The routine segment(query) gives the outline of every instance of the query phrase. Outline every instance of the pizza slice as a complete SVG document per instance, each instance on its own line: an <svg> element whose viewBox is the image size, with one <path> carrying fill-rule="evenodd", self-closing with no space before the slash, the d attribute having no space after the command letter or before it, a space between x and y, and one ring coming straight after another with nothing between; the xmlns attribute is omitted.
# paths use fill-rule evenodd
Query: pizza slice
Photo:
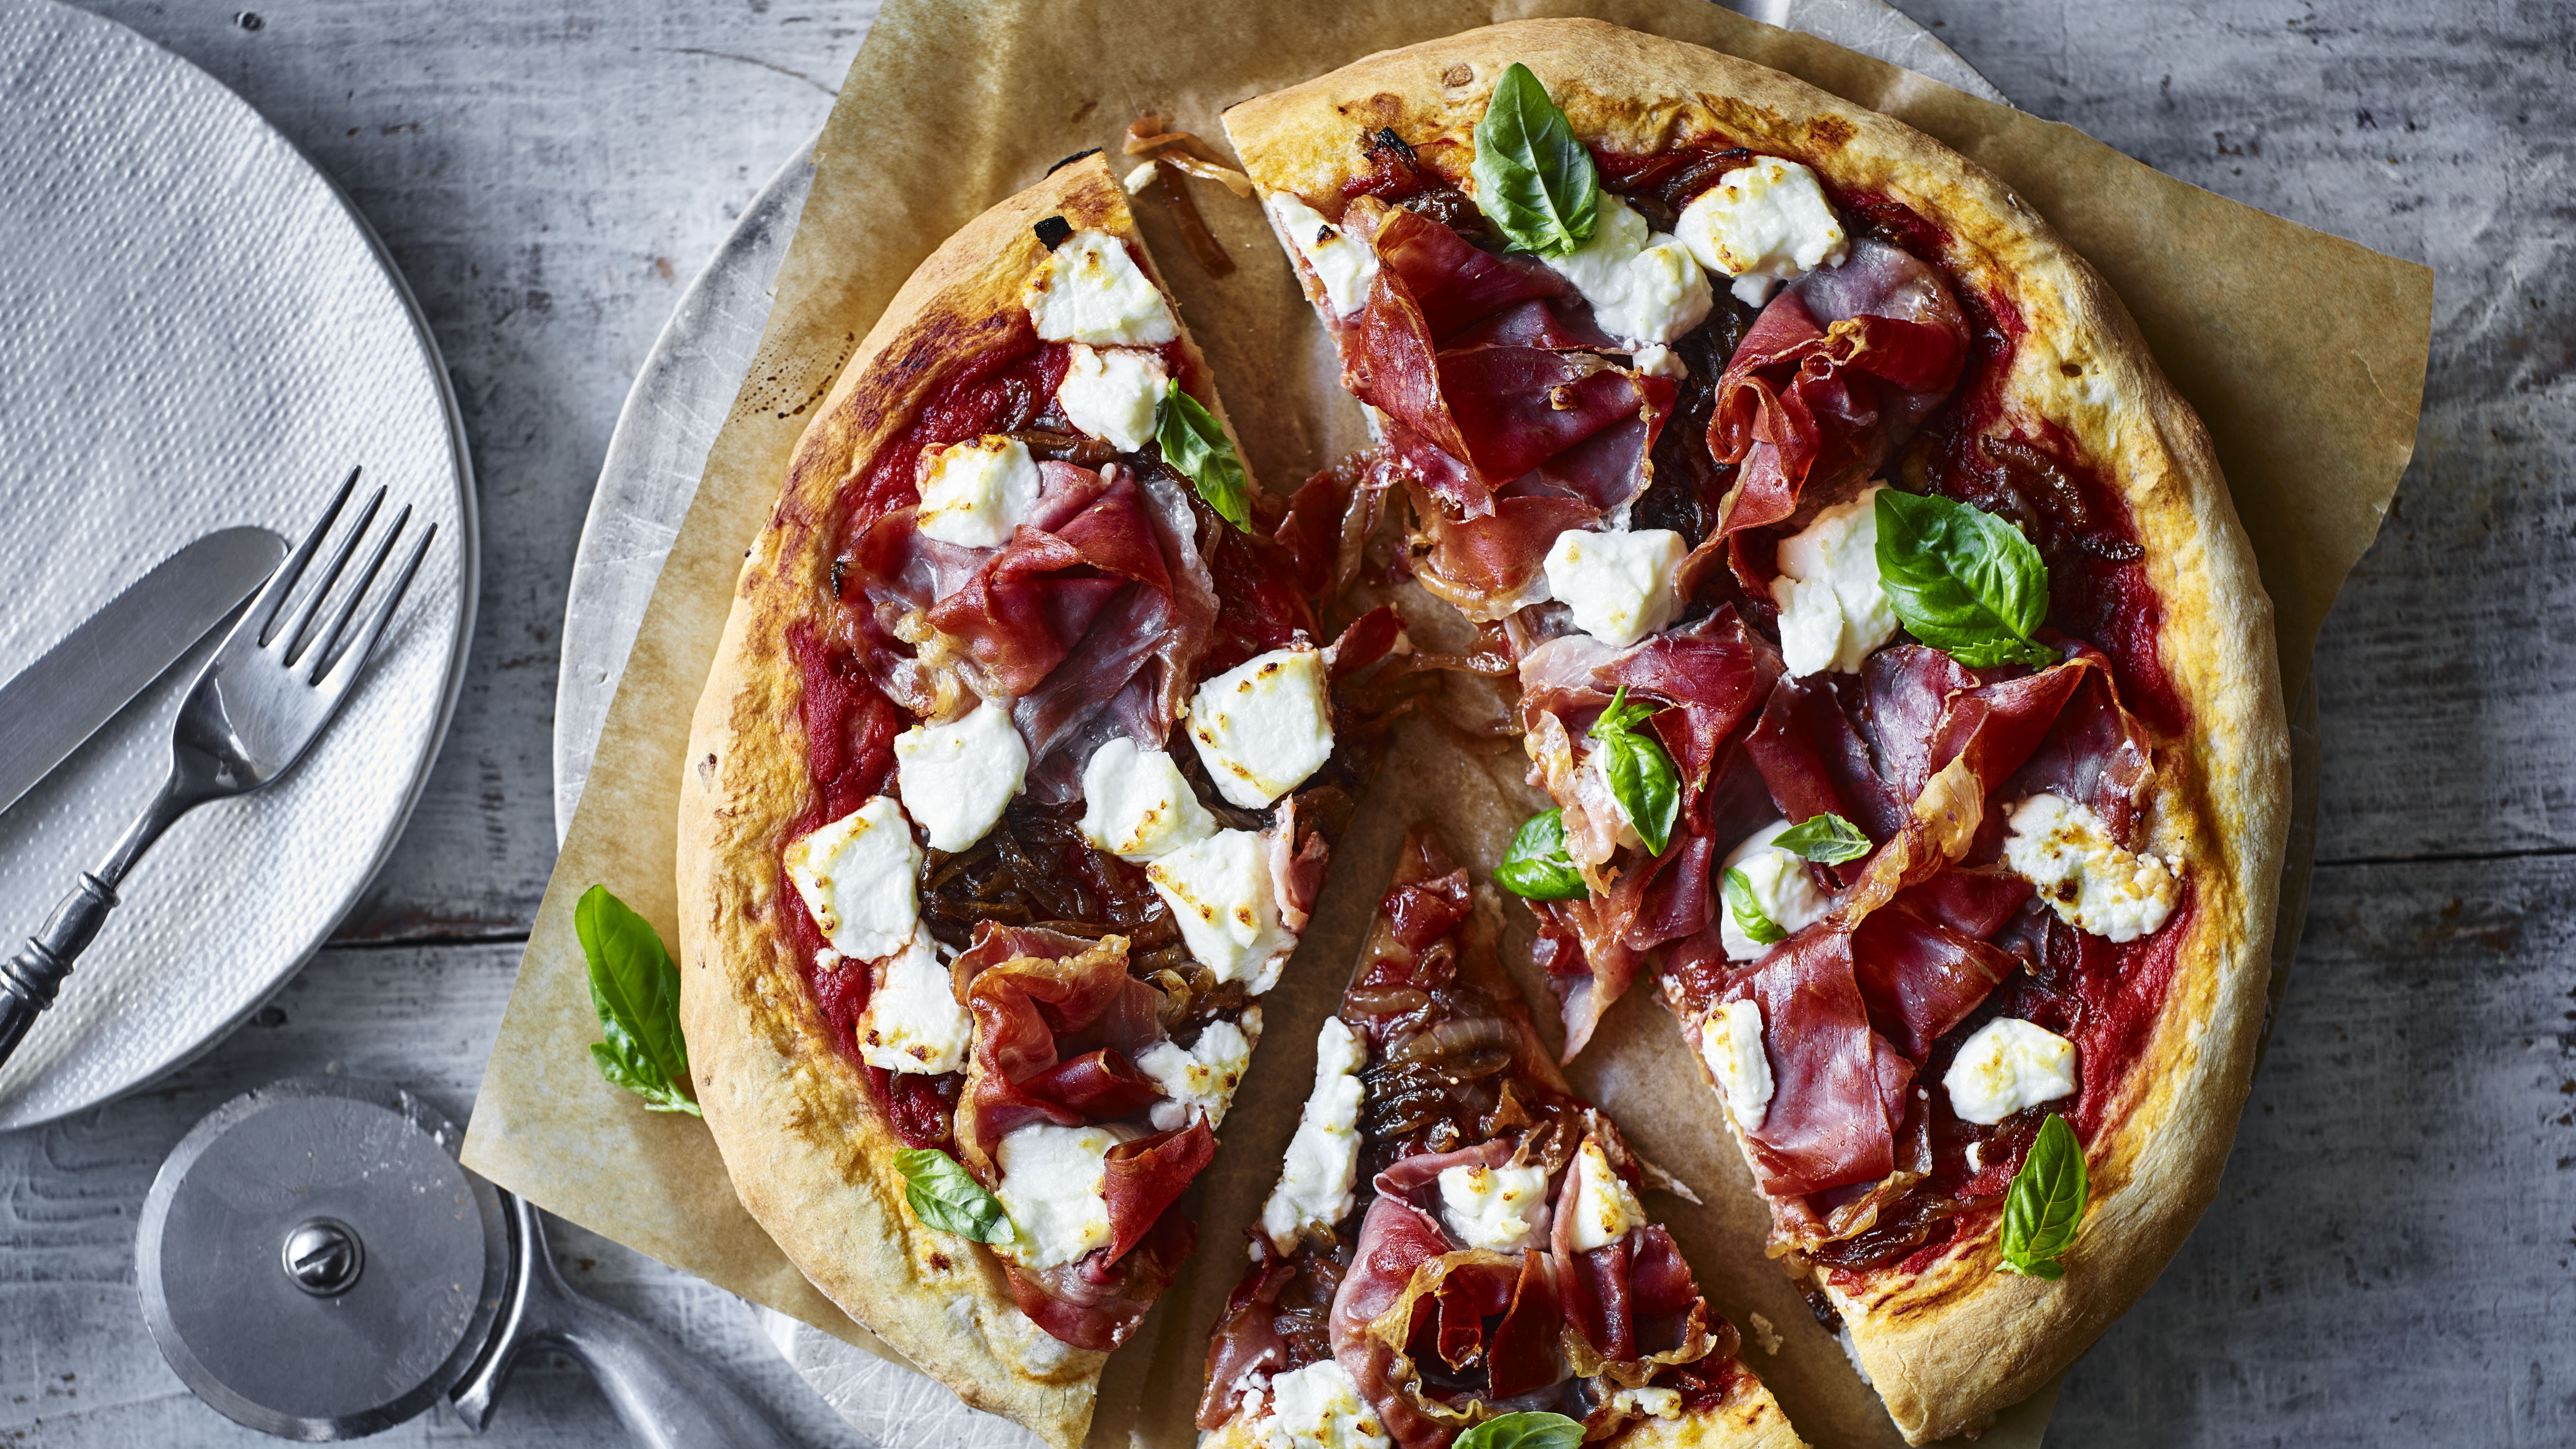
<svg viewBox="0 0 2576 1449"><path fill-rule="evenodd" d="M1175 1202L1204 1167L1323 874L1330 840L1372 762L1375 724L1348 686L1384 672L1400 632L1384 613L1323 641L1296 556L1270 538L1283 519L1243 468L1202 357L1184 333L1104 161L1081 157L968 224L924 261L849 361L799 443L774 516L750 550L693 730L679 826L684 1021L704 1112L743 1204L817 1287L927 1374L1064 1447L1083 1438L1103 1357L1132 1331L1195 1240Z"/></svg>
<svg viewBox="0 0 2576 1449"><path fill-rule="evenodd" d="M1800 1442L1768 1390L1739 1358L1736 1328L1707 1305L1671 1236L1645 1212L1638 1191L1655 1178L1605 1115L1572 1095L1496 956L1499 902L1452 863L1434 831L1410 832L1353 977L1318 1038L1316 1081L1251 1244L1252 1259L1210 1347L1199 1421L1205 1446L1442 1449L1507 1415L1520 1443L1531 1429L1554 1424L1534 1442L1796 1446Z"/></svg>
<svg viewBox="0 0 2576 1449"><path fill-rule="evenodd" d="M2287 799L2287 748L2269 606L2205 435L2102 280L1996 179L1919 133L1757 65L1593 21L1528 21L1389 52L1229 110L1225 124L1380 441L1354 478L1353 517L1385 501L1411 515L1404 564L1517 663L1516 722L1550 808L1523 825L1497 878L1528 900L1571 1055L1618 997L1649 970L1705 1065L1776 1223L1771 1246L1850 1340L1899 1427L1916 1443L1975 1427L2070 1362L2155 1276L2214 1192L2248 1083L2262 1015Z"/></svg>

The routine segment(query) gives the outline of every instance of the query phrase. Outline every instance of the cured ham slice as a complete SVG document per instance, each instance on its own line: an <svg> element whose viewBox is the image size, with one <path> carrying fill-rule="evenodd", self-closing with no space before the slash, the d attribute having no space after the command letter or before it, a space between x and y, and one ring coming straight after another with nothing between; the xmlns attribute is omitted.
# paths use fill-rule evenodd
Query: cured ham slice
<svg viewBox="0 0 2576 1449"><path fill-rule="evenodd" d="M1553 1410L1583 1421L1590 1439L1672 1430L1652 1417L1723 1416L1729 1430L1793 1440L1769 1394L1737 1359L1735 1329L1706 1303L1669 1233L1646 1217L1636 1195L1646 1173L1609 1120L1570 1094L1494 953L1495 921L1433 835L1411 833L1331 1032L1344 1029L1366 1049L1352 1192L1333 1219L1284 1228L1269 1215L1253 1232L1253 1260L1211 1345L1199 1419L1213 1449L1244 1449L1269 1439L1279 1406L1272 1384L1314 1371L1338 1374L1394 1447L1446 1449L1469 1424L1506 1410ZM1295 1148L1281 1194L1296 1190Z"/></svg>
<svg viewBox="0 0 2576 1449"><path fill-rule="evenodd" d="M1737 492L1720 525L1726 535L1788 520L1809 491L1828 496L1870 475L1956 384L1967 357L1967 324L1946 283L1924 263L1896 246L1863 237L1840 266L1811 272L1775 296L1745 336L1723 374L1707 441L1717 462L1739 466Z"/></svg>

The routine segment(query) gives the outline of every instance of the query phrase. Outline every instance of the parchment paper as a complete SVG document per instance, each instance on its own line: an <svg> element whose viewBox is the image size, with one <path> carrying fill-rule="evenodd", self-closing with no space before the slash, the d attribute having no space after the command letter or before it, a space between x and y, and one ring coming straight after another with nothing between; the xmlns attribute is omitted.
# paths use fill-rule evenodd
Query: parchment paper
<svg viewBox="0 0 2576 1449"><path fill-rule="evenodd" d="M712 1142L695 1120L648 1114L596 1077L585 1048L597 1036L570 914L580 891L602 881L675 937L673 834L688 722L723 624L742 551L769 513L794 442L852 346L914 266L959 225L1072 152L1115 143L1124 124L1145 106L1222 145L1221 108L1379 50L1523 15L1587 13L1745 56L1906 120L1995 170L2112 280L2170 375L2208 423L2277 608L2287 697L2304 699L2312 642L2342 580L2369 544L2411 452L2430 326L2431 273L2178 183L2084 136L1824 43L1686 0L1566 5L1417 0L1346 9L1300 0L1203 8L1100 0L1003 0L967 6L896 0L876 19L817 150L817 173L763 343L654 595L523 962L465 1144L466 1164L562 1216L856 1343L886 1351L806 1283L737 1205ZM1186 1449L1205 1343L1311 1076L1313 1032L1337 995L1423 783L1445 778L1452 849L1487 872L1523 799L1515 757L1484 764L1402 734L1338 855L1303 948L1267 1005L1267 1044L1223 1131L1224 1147L1195 1194L1202 1249L1106 1372L1092 1444ZM1636 1146L1697 1189L1706 1206L1655 1197L1714 1304L1746 1328L1747 1352L1811 1444L1896 1445L1894 1428L1761 1246L1765 1217L1670 1024L1642 990L1616 1008L1572 1076L1627 1127ZM1357 411L1336 389L1328 349L1254 207L1202 186L1199 207L1239 265L1229 278L1205 277L1151 195L1136 212L1212 365L1256 475L1282 492L1360 439ZM2037 1446L2053 1387L1998 1422L1982 1443Z"/></svg>

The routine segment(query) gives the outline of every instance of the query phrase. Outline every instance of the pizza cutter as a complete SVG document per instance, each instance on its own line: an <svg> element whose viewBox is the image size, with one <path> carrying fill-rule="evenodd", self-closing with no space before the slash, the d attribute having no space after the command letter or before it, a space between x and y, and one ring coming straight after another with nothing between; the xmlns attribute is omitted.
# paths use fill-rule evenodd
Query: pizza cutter
<svg viewBox="0 0 2576 1449"><path fill-rule="evenodd" d="M138 1286L149 1331L182 1382L229 1419L276 1436L307 1441L350 1439L390 1428L445 1398L470 1429L481 1431L516 1360L531 1350L561 1351L581 1363L598 1383L636 1444L658 1449L718 1445L784 1449L789 1443L758 1409L706 1365L638 1322L573 1293L555 1268L536 1209L465 1170L454 1155L462 1134L430 1105L394 1086L336 1078L293 1078L237 1097L205 1117L171 1152L146 1196L138 1240Z"/></svg>

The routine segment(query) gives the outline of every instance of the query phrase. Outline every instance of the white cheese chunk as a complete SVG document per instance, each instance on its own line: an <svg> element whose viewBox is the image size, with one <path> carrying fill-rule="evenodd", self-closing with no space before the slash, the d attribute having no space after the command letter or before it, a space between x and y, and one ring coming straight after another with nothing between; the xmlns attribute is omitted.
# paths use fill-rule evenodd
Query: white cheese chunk
<svg viewBox="0 0 2576 1449"><path fill-rule="evenodd" d="M1083 230L1061 241L1023 289L1022 300L1041 339L1104 346L1154 345L1174 340L1178 331L1161 291L1142 272L1119 239L1099 230Z"/></svg>
<svg viewBox="0 0 2576 1449"><path fill-rule="evenodd" d="M1326 1357L1270 1379L1268 1412L1259 1418L1255 1430L1260 1449L1389 1449L1390 1441L1374 1411L1365 1403L1348 1371L1335 1358Z"/></svg>
<svg viewBox="0 0 2576 1449"><path fill-rule="evenodd" d="M1100 745L1082 771L1085 808L1079 828L1089 844L1132 863L1142 864L1215 834L1215 825L1169 752L1140 749L1132 739L1118 735Z"/></svg>
<svg viewBox="0 0 2576 1449"><path fill-rule="evenodd" d="M1962 1044L1943 1080L1954 1113L1964 1121L1990 1126L2029 1107L2074 1094L2077 1050L2071 1042L2029 1021L2005 1017L1988 1022Z"/></svg>
<svg viewBox="0 0 2576 1449"><path fill-rule="evenodd" d="M1587 1138L1576 1158L1577 1187L1574 1201L1570 1243L1575 1252L1592 1251L1620 1241L1633 1229L1650 1221L1632 1190L1611 1165L1596 1139Z"/></svg>
<svg viewBox="0 0 2576 1449"><path fill-rule="evenodd" d="M1254 996L1267 992L1275 982L1297 939L1283 926L1277 906L1267 838L1251 831L1227 830L1156 858L1147 868L1148 879L1173 913L1191 955L1221 982L1245 980Z"/></svg>
<svg viewBox="0 0 2576 1449"><path fill-rule="evenodd" d="M2032 883L2061 918L2076 928L2121 944L2155 933L2165 923L2179 899L2178 868L2151 854L2132 854L2113 843L2106 823L2087 806L2044 791L2030 797L2011 810L2004 850L2009 867Z"/></svg>
<svg viewBox="0 0 2576 1449"><path fill-rule="evenodd" d="M1724 1002L1700 1024L1700 1052L1738 1127L1747 1132L1759 1129L1767 1116L1767 1105L1775 1089L1764 1038L1764 1024L1759 1005L1749 999Z"/></svg>
<svg viewBox="0 0 2576 1449"><path fill-rule="evenodd" d="M1123 179L1122 184L1125 190L1132 195L1141 195L1144 189L1155 181L1157 174L1157 162L1148 158L1130 170Z"/></svg>
<svg viewBox="0 0 2576 1449"><path fill-rule="evenodd" d="M1751 835L1728 856L1722 869L1741 869L1763 914L1786 934L1792 934L1828 914L1832 899L1816 887L1805 859L1770 844L1790 828L1790 822L1781 819ZM1754 941L1738 924L1733 911L1721 893L1718 905L1722 942L1730 960L1747 961L1756 959L1770 950L1772 945Z"/></svg>
<svg viewBox="0 0 2576 1449"><path fill-rule="evenodd" d="M898 735L894 743L898 772L898 791L910 815L923 826L933 850L961 852L984 838L1022 787L1030 757L1006 701L988 698L963 717L945 725L917 725Z"/></svg>
<svg viewBox="0 0 2576 1449"><path fill-rule="evenodd" d="M1013 1240L997 1248L1027 1268L1044 1268L1067 1262L1110 1242L1112 1234L1105 1197L1105 1153L1122 1139L1098 1125L1072 1128L1041 1122L1021 1127L1002 1137L994 1156L1000 1174L996 1195L1015 1228Z"/></svg>
<svg viewBox="0 0 2576 1449"><path fill-rule="evenodd" d="M1335 317L1348 317L1364 308L1380 264L1372 248L1349 237L1291 192L1272 193L1266 203L1278 228L1323 290Z"/></svg>
<svg viewBox="0 0 2576 1449"><path fill-rule="evenodd" d="M1667 347L1657 344L1639 348L1632 357L1632 364L1637 371L1649 375L1665 376L1677 381L1687 378L1689 370L1682 358Z"/></svg>
<svg viewBox="0 0 2576 1449"><path fill-rule="evenodd" d="M1673 235L1652 233L1649 222L1613 193L1600 194L1598 224L1592 238L1568 255L1548 264L1576 287L1592 307L1599 328L1635 349L1648 345L1670 343L1700 324L1714 305L1708 279L1688 248Z"/></svg>
<svg viewBox="0 0 2576 1449"><path fill-rule="evenodd" d="M1156 1084L1170 1102L1155 1104L1153 1122L1159 1131L1185 1126L1193 1113L1203 1114L1212 1128L1220 1125L1252 1053L1255 1038L1233 1022L1220 1019L1205 1024L1194 1046L1186 1048L1168 1040L1155 1043L1134 1057L1136 1067ZM1259 1029L1259 1007L1246 1009L1245 1021L1256 1035Z"/></svg>
<svg viewBox="0 0 2576 1449"><path fill-rule="evenodd" d="M874 961L897 952L912 937L918 919L916 877L922 858L903 810L894 797L878 795L847 816L828 823L790 844L783 854L789 877L834 950L850 960Z"/></svg>
<svg viewBox="0 0 2576 1449"><path fill-rule="evenodd" d="M924 450L916 520L920 533L944 543L979 548L999 546L1029 516L1043 487L1040 472L1025 444L998 434Z"/></svg>
<svg viewBox="0 0 2576 1449"><path fill-rule="evenodd" d="M1738 279L1733 294L1748 305L1761 306L1773 286L1823 266L1839 264L1848 253L1847 237L1813 172L1799 163L1766 157L1752 165L1724 174L1716 185L1687 204L1676 222L1676 236L1707 270Z"/></svg>
<svg viewBox="0 0 2576 1449"><path fill-rule="evenodd" d="M917 930L903 951L888 959L854 1030L860 1055L867 1064L892 1072L935 1075L963 1069L972 1040L971 1016L956 998L951 972L938 959L927 930Z"/></svg>
<svg viewBox="0 0 2576 1449"><path fill-rule="evenodd" d="M1189 734L1216 788L1233 805L1261 810L1301 784L1332 755L1332 715L1326 691L1326 670L1320 652L1308 646L1294 646L1262 654L1199 685L1190 707Z"/></svg>
<svg viewBox="0 0 2576 1449"><path fill-rule="evenodd" d="M1327 1018L1319 1031L1315 1082L1285 1154L1281 1175L1263 1209L1263 1229L1281 1254L1293 1252L1301 1234L1327 1232L1352 1210L1359 1146L1357 1120L1363 1093L1359 1074L1366 1062L1366 1044L1338 1018Z"/></svg>
<svg viewBox="0 0 2576 1449"><path fill-rule="evenodd" d="M1621 648L1633 644L1669 623L1681 606L1676 572L1689 551L1681 535L1668 529L1607 531L1568 530L1556 536L1543 561L1550 595L1570 608L1576 626L1601 641Z"/></svg>
<svg viewBox="0 0 2576 1449"><path fill-rule="evenodd" d="M1539 1221L1547 1202L1547 1171L1544 1165L1487 1167L1479 1164L1447 1168L1437 1176L1443 1219L1453 1234L1470 1249L1508 1252L1539 1246Z"/></svg>
<svg viewBox="0 0 2576 1449"><path fill-rule="evenodd" d="M1882 588L1877 561L1876 498L1885 485L1872 485L1854 500L1819 512L1806 529L1778 543L1778 575L1771 583L1771 595L1778 606L1784 663L1792 676L1805 676L1825 669L1857 673L1868 656L1894 636L1899 624Z"/></svg>
<svg viewBox="0 0 2576 1449"><path fill-rule="evenodd" d="M1668 1388L1646 1387L1617 1389L1610 1397L1609 1406L1614 1412L1626 1412L1637 1416L1670 1419L1680 1415L1682 1404L1680 1391Z"/></svg>
<svg viewBox="0 0 2576 1449"><path fill-rule="evenodd" d="M1056 396L1067 420L1082 433L1109 443L1121 452L1137 452L1154 438L1158 408L1166 390L1168 373L1160 353L1138 348L1095 348L1078 344L1070 348L1067 367Z"/></svg>

